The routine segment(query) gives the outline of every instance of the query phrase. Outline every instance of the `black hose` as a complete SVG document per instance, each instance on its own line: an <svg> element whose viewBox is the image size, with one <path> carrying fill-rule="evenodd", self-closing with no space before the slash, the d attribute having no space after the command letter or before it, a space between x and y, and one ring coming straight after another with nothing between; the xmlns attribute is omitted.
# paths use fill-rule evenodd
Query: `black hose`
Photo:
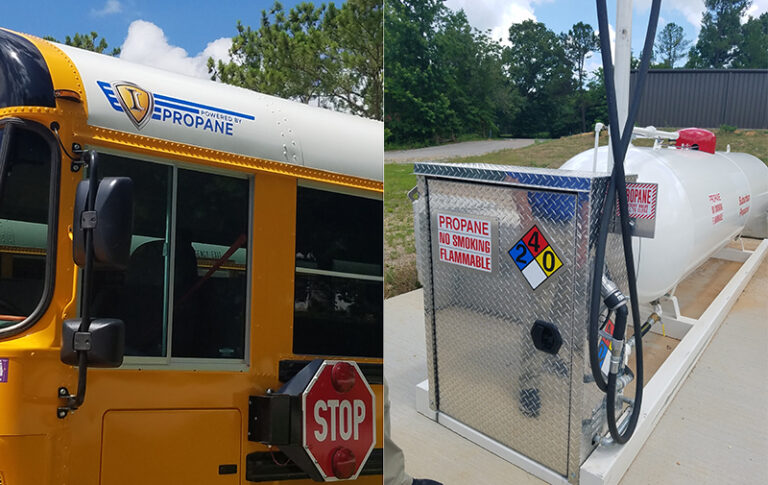
<svg viewBox="0 0 768 485"><path fill-rule="evenodd" d="M597 0L599 31L610 122L611 146L614 162L606 200L601 217L596 250L592 297L590 304L589 338L590 364L594 379L599 388L607 393L607 418L609 430L614 441L620 444L626 443L633 433L639 417L642 402L643 372L642 338L636 338L636 365L635 402L630 420L623 434L617 429L615 412L617 371L612 369L605 383L597 356L600 284L604 265L608 226L614 208L615 194L618 193L623 246L627 273L634 329L636 335L641 335L641 330L632 244L632 237L627 205L626 185L623 163L632 134L632 130L643 91L660 9L660 0L653 0L635 91L623 131L619 138L618 114L610 46L606 4L604 0ZM623 342L626 328L626 308L621 318L618 312L614 324L613 339Z"/></svg>
<svg viewBox="0 0 768 485"><path fill-rule="evenodd" d="M610 119L616 121L609 124L614 162L614 168L608 183L605 205L600 220L600 227L596 243L595 266L595 276L593 280L590 307L590 318L588 328L588 342L590 357L590 366L595 382L603 392L607 392L607 383L603 377L598 357L598 324L600 305L600 291L601 279L598 270L604 268L607 236L616 198L617 183L624 184L623 163L631 138L634 122L646 79L650 56L644 55L650 52L649 39L651 47L655 33L650 37L646 36L642 60L638 74L635 92L621 138L618 131L618 118L613 69L609 36L602 34L608 32L607 11L604 0L598 0L597 5L604 78ZM617 165L621 165L622 176L619 180L616 176Z"/></svg>

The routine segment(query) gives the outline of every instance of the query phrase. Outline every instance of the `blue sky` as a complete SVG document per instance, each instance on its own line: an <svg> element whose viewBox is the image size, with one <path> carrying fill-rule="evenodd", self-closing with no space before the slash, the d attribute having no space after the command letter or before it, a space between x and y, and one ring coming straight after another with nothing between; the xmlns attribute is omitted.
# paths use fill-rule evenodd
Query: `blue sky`
<svg viewBox="0 0 768 485"><path fill-rule="evenodd" d="M226 56L230 40L236 33L236 24L239 19L245 25L258 26L262 11L273 6L274 0L187 0L183 1L113 0L67 1L36 0L32 1L4 1L0 27L41 36L50 35L62 41L68 35L95 31L108 41L110 48L123 46L123 57L135 61L206 78L205 61L209 55L218 58ZM300 0L281 0L287 10Z"/></svg>
<svg viewBox="0 0 768 485"><path fill-rule="evenodd" d="M87 0L65 2L49 0L35 0L30 2L4 1L0 26L40 36L50 35L62 40L68 35L94 30L109 41L110 47L123 46L122 58L201 77L207 77L205 62L208 57L225 58L238 20L246 25L257 26L260 20L261 11L272 6L273 0L188 0L183 2L140 0ZM531 18L544 23L556 33L567 31L573 24L582 21L597 27L595 0L446 0L446 5L455 10L464 8L472 25L483 30L490 28L495 38L505 39L510 24ZM682 26L688 39L695 42L705 0L665 0L662 5L659 29L666 23L674 22ZM651 0L634 0L633 50L637 56L642 47ZM755 16L768 10L768 0L754 0L749 13ZM599 54L587 61L587 69L594 69L600 65ZM608 0L609 16L612 24L615 17L615 1ZM282 0L284 7L289 8L300 0Z"/></svg>
<svg viewBox="0 0 768 485"><path fill-rule="evenodd" d="M574 24L580 21L587 23L597 29L596 1L592 0L446 0L446 4L453 10L464 9L471 25L482 30L490 29L494 38L506 39L506 33L512 23L530 19L542 22L550 29L557 33L566 32ZM683 27L686 38L695 43L698 36L700 21L705 9L703 0L662 0L658 31L667 23L673 22ZM636 57L642 49L650 10L651 0L632 0L633 11L632 48ZM756 16L768 10L768 0L752 0L752 5L747 13ZM615 22L616 10L616 0L607 0L611 28ZM587 63L587 67L590 71L601 65L599 55L594 55Z"/></svg>

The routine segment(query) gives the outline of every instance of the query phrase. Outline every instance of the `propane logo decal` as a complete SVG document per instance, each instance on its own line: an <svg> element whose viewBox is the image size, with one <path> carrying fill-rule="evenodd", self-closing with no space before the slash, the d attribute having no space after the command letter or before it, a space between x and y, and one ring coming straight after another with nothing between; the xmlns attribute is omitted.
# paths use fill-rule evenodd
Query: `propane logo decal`
<svg viewBox="0 0 768 485"><path fill-rule="evenodd" d="M149 120L154 109L154 100L151 93L132 83L125 82L113 83L113 89L123 110L129 117L137 129L141 129Z"/></svg>
<svg viewBox="0 0 768 485"><path fill-rule="evenodd" d="M124 81L110 83L103 81L96 82L112 108L116 111L125 113L139 131L152 120L167 125L176 125L190 129L230 136L234 136L237 127L242 125L244 121L255 121L254 116L186 100L151 92L132 83Z"/></svg>
<svg viewBox="0 0 768 485"><path fill-rule="evenodd" d="M549 243L535 224L508 252L532 289L536 289L559 269L563 264Z"/></svg>

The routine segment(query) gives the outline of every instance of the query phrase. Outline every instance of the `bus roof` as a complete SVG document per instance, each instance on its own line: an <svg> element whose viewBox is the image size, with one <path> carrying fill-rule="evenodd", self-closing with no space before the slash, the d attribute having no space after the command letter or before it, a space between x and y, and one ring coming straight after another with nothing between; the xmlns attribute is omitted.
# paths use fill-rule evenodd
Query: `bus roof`
<svg viewBox="0 0 768 485"><path fill-rule="evenodd" d="M381 122L299 103L212 81L195 78L60 44L55 44L69 58L81 77L84 87L89 125L129 133L299 166L379 181L383 181L383 126ZM18 35L6 31L3 36L7 40ZM69 86L54 86L55 89L74 89ZM54 69L54 64L47 62L49 69Z"/></svg>

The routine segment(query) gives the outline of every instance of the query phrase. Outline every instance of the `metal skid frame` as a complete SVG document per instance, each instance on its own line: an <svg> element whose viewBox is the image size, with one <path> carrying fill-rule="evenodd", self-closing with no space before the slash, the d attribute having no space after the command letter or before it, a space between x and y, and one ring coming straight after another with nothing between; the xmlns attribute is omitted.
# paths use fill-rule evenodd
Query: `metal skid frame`
<svg viewBox="0 0 768 485"><path fill-rule="evenodd" d="M667 335L681 340L651 379L645 384L641 415L632 439L624 445L599 445L580 467L579 483L583 485L617 484L629 467L716 332L768 253L768 239L762 241L754 251L725 248L712 257L744 263L698 319L681 316L674 294L669 296L664 306L671 307L669 312L665 311L663 318ZM438 411L433 411L430 407L429 382L425 380L416 386L416 408L419 413L439 423L503 459L552 484L568 484L566 478L506 446ZM653 331L661 330L654 327Z"/></svg>

